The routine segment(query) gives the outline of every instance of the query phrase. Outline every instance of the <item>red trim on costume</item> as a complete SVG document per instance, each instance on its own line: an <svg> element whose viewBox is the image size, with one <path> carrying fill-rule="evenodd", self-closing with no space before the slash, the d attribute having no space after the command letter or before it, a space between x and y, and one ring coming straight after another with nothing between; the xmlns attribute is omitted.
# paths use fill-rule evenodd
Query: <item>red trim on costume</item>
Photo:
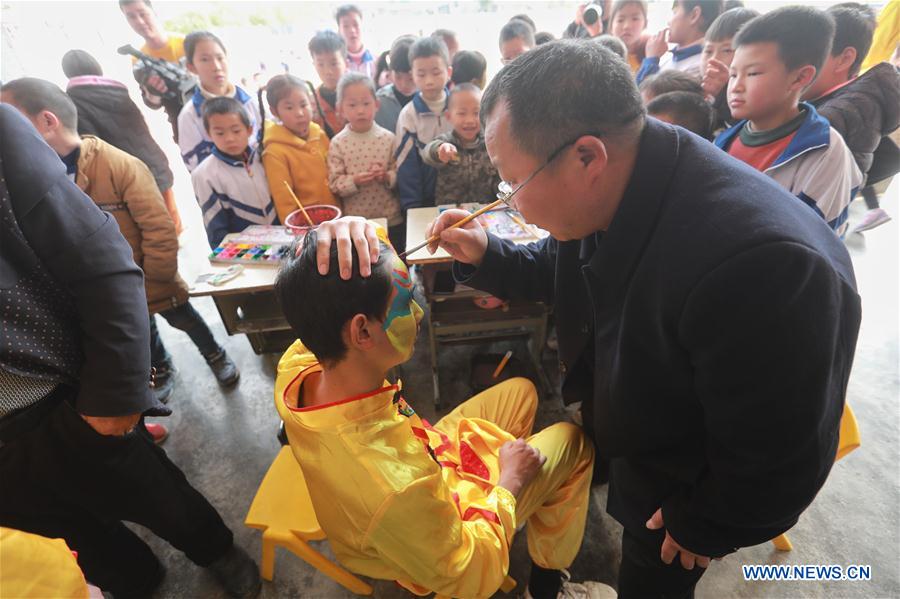
<svg viewBox="0 0 900 599"><path fill-rule="evenodd" d="M489 521L497 524L501 524L500 518L495 512L481 508L473 507L469 507L461 518L465 521L468 521L479 515Z"/></svg>
<svg viewBox="0 0 900 599"><path fill-rule="evenodd" d="M319 365L317 364L312 364L299 372L284 389L282 400L290 412L308 412L344 404L368 398L390 390L397 391L400 389L397 385L386 386L376 390L355 396L337 401L319 405L306 407L293 407L288 403L287 398L289 392L298 380L310 369Z"/></svg>
<svg viewBox="0 0 900 599"><path fill-rule="evenodd" d="M455 469L458 465L453 462L448 460L443 460L445 461L439 461L438 464L443 467Z"/></svg>
<svg viewBox="0 0 900 599"><path fill-rule="evenodd" d="M452 497L456 505L458 513L462 515L460 504L459 494L455 492L453 494L452 492Z"/></svg>
<svg viewBox="0 0 900 599"><path fill-rule="evenodd" d="M470 446L464 442L460 442L459 449L462 471L478 476L483 479L490 480L490 474L489 470L485 464Z"/></svg>
<svg viewBox="0 0 900 599"><path fill-rule="evenodd" d="M427 444L429 440L428 435L426 431L420 428L412 426L411 428L414 435L421 440Z"/></svg>
<svg viewBox="0 0 900 599"><path fill-rule="evenodd" d="M436 429L424 418L420 418L420 419L427 430L437 434L441 440L441 445L434 449L433 450L435 455L439 455L448 449L452 447L452 443L447 435Z"/></svg>

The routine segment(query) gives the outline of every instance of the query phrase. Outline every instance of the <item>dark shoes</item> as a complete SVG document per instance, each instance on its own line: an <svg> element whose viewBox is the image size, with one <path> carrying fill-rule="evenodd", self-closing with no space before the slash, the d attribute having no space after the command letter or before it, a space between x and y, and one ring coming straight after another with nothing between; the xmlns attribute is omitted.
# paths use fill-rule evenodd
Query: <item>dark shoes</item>
<svg viewBox="0 0 900 599"><path fill-rule="evenodd" d="M207 359L207 363L221 386L228 387L235 385L238 381L240 377L240 373L236 365L227 354L223 349Z"/></svg>
<svg viewBox="0 0 900 599"><path fill-rule="evenodd" d="M257 564L245 551L236 545L232 545L231 549L222 557L210 564L207 568L219 582L229 596L241 599L249 599L257 596L261 589L261 581Z"/></svg>
<svg viewBox="0 0 900 599"><path fill-rule="evenodd" d="M152 376L153 384L153 391L157 400L162 403L167 403L175 387L175 375L178 371L169 363L166 365L156 368Z"/></svg>

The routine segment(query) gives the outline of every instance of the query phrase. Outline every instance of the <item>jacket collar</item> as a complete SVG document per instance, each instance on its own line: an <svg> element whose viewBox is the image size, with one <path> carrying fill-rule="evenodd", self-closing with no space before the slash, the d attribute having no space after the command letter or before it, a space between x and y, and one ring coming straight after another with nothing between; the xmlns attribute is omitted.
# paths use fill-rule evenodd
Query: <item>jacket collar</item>
<svg viewBox="0 0 900 599"><path fill-rule="evenodd" d="M193 95L191 100L197 116L200 117L202 113L201 111L205 98L201 90L201 86L199 84L195 86ZM233 97L244 106L250 99L250 95L237 85L235 85L235 92Z"/></svg>
<svg viewBox="0 0 900 599"><path fill-rule="evenodd" d="M592 247L596 248L583 271L595 293L612 294L624 294L631 275L657 223L670 181L675 172L679 156L679 136L675 128L648 117L641 138L634 169L615 215L606 232L598 233L582 240L581 254L586 255ZM598 305L617 305L618 302L608 303L595 296L593 304Z"/></svg>
<svg viewBox="0 0 900 599"><path fill-rule="evenodd" d="M86 75L71 78L68 82L67 86L67 90L74 87L85 86L111 86L126 89L128 88L122 83L116 80L100 76Z"/></svg>
<svg viewBox="0 0 900 599"><path fill-rule="evenodd" d="M245 153L246 159L236 159L220 151L217 147L213 146L211 153L217 158L228 165L236 167L242 167L253 162L256 152L255 148L249 147Z"/></svg>
<svg viewBox="0 0 900 599"><path fill-rule="evenodd" d="M412 98L412 102L418 114L434 114L428 106L424 99L422 98L421 93L417 91ZM445 88L445 101L443 111L446 111L449 101L449 88Z"/></svg>
<svg viewBox="0 0 900 599"><path fill-rule="evenodd" d="M695 56L701 53L704 44L700 43L698 44L694 44L684 47L677 47L672 50L673 61L678 62L690 57Z"/></svg>
<svg viewBox="0 0 900 599"><path fill-rule="evenodd" d="M830 123L816 111L812 105L806 102L801 102L800 106L806 110L806 117L789 144L782 153L766 171L774 169L811 150L828 146L830 142ZM748 120L744 119L723 132L716 138L715 145L722 149L726 150Z"/></svg>

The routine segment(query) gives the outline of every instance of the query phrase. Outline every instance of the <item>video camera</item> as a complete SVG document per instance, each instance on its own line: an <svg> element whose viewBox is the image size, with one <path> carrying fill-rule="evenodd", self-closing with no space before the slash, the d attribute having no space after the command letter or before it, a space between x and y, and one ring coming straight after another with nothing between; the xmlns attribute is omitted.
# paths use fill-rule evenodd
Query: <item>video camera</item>
<svg viewBox="0 0 900 599"><path fill-rule="evenodd" d="M151 94L166 100L183 100L196 84L192 75L181 65L146 55L130 45L124 45L116 51L122 55L130 55L136 58L133 69L137 82ZM165 84L167 89L162 93L145 83L153 75L157 75Z"/></svg>

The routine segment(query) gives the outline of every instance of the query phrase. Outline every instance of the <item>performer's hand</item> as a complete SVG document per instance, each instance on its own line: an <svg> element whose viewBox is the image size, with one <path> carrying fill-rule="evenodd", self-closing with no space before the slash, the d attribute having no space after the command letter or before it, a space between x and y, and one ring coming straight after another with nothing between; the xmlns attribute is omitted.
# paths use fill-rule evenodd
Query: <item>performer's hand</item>
<svg viewBox="0 0 900 599"><path fill-rule="evenodd" d="M498 485L505 488L518 498L522 490L534 479L546 461L546 456L542 455L538 449L528 445L522 438L515 441L508 441L501 446L499 453L499 465L500 471Z"/></svg>
<svg viewBox="0 0 900 599"><path fill-rule="evenodd" d="M727 85L729 77L729 67L719 60L713 59L709 59L707 66L702 78L701 83L702 89L706 95L715 98L723 88Z"/></svg>
<svg viewBox="0 0 900 599"><path fill-rule="evenodd" d="M317 236L317 261L319 273L323 276L329 272L330 252L332 241L336 239L338 252L338 260L341 278L349 281L352 271L352 251L357 251L360 275L367 278L371 273L371 264L377 262L380 252L379 243L374 225L362 218L350 216L323 223L316 228Z"/></svg>
<svg viewBox="0 0 900 599"><path fill-rule="evenodd" d="M443 211L429 226L426 231L426 237L429 238L433 235L440 235L440 240L428 246L428 251L433 254L440 247L447 251L455 260L476 266L480 264L488 245L487 235L477 218L461 227L451 229L447 228L469 215L468 211L457 209Z"/></svg>
<svg viewBox="0 0 900 599"><path fill-rule="evenodd" d="M696 565L703 568L708 568L710 561L709 557L696 554L684 548L666 531L665 537L661 549L661 558L664 563L671 564L677 553L680 554L680 560L684 569L691 570ZM656 530L663 528L664 524L662 512L660 507L651 517L646 524L647 529Z"/></svg>
<svg viewBox="0 0 900 599"><path fill-rule="evenodd" d="M135 427L140 419L141 413L116 417L97 417L81 415L81 418L86 422L98 433L102 435L115 436L122 436L132 431Z"/></svg>
<svg viewBox="0 0 900 599"><path fill-rule="evenodd" d="M668 41L667 43L668 28L664 28L649 38L645 47L645 55L648 57L662 57L668 50Z"/></svg>

